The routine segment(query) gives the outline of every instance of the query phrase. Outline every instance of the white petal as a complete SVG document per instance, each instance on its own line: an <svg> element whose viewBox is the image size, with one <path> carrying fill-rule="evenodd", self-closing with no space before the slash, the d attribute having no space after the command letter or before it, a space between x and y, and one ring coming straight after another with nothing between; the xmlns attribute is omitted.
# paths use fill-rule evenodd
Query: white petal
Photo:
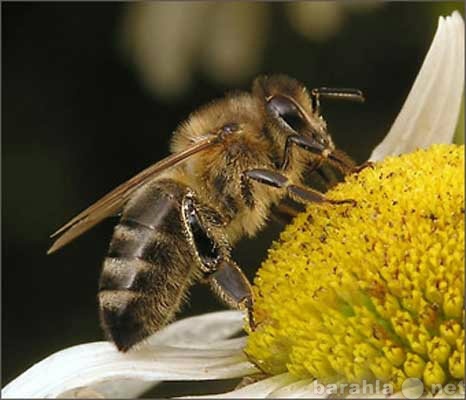
<svg viewBox="0 0 466 400"><path fill-rule="evenodd" d="M389 155L396 155L412 151L418 148L425 148L434 143L451 143L457 122L460 108L464 82L464 23L459 13L455 11L452 15L446 18L440 17L438 27L435 36L419 73L407 98L399 114L386 137L374 150L370 158L373 161L378 161Z"/></svg>
<svg viewBox="0 0 466 400"><path fill-rule="evenodd" d="M325 398L329 397L326 393L322 392L322 393L315 391L313 385L313 379L307 379L305 380L298 381L290 384L272 392L269 396L271 398L310 398L314 399L321 398Z"/></svg>
<svg viewBox="0 0 466 400"><path fill-rule="evenodd" d="M276 390L296 381L296 378L292 377L288 372L283 374L274 376L240 388L232 391L216 395L195 396L183 397L182 398L198 399L207 398L237 398L235 399L244 398L263 398L267 397Z"/></svg>
<svg viewBox="0 0 466 400"><path fill-rule="evenodd" d="M241 331L243 324L244 314L239 311L223 311L209 313L180 320L169 325L151 337L148 341L151 344L163 344L170 345L174 344L186 346L196 343L207 343L224 339L229 337Z"/></svg>
<svg viewBox="0 0 466 400"><path fill-rule="evenodd" d="M171 380L196 380L230 378L238 377L258 372L256 368L248 362L242 351L246 337L212 342L212 339L221 339L237 331L241 326L241 312L222 312L209 314L180 321L154 335L148 342L125 354L118 352L113 345L107 342L97 342L75 346L56 353L36 364L6 386L2 392L2 397L7 398L27 397L32 398L56 397L65 392L69 395L83 394L87 389L107 396L118 397L132 397L141 393L152 385L154 381ZM194 340L189 347L181 346L188 336L190 331ZM145 385L143 381L151 381L150 385ZM163 346L162 342L171 344Z"/></svg>
<svg viewBox="0 0 466 400"><path fill-rule="evenodd" d="M152 336L147 342L151 345L155 345L160 344L199 348L203 345L209 347L213 341L217 342L229 337L241 331L244 317L240 311L220 311L187 318L174 322ZM126 380L122 379L117 382L112 381L95 384L88 388L102 394L107 398L134 398L139 396L161 382L157 381ZM225 342L230 345L234 345L234 341L230 340Z"/></svg>

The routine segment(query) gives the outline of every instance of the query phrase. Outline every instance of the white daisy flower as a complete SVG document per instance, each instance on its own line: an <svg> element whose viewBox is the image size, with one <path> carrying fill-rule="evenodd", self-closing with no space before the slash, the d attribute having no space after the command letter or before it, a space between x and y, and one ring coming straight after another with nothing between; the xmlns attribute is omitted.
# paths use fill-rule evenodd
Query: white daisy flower
<svg viewBox="0 0 466 400"><path fill-rule="evenodd" d="M430 146L435 143L451 143L458 117L464 83L464 24L459 12L441 18L433 42L407 100L387 136L370 157L371 161L385 160L353 176L329 192L329 196L355 198L358 204L347 213L340 207L312 207L312 218L304 212L283 233L280 243L274 245L255 282L257 298L255 313L260 327L248 337L230 338L244 328L243 315L237 311L211 313L175 322L152 336L147 342L124 354L107 342L87 343L62 350L37 363L3 388L2 398L41 398L74 397L135 398L162 381L178 381L244 378L242 386L228 393L204 396L210 398L278 398L381 397L403 398L464 396L464 326L463 319L464 211L456 208L464 203L463 148L451 145ZM366 380L370 384L381 383L372 393L351 391ZM312 274L306 272L310 256L312 260ZM371 224L355 223L369 216ZM428 148L400 157L388 157ZM363 251L362 239L372 251ZM324 237L325 230L332 230L332 234ZM333 257L337 264L326 262Z"/></svg>

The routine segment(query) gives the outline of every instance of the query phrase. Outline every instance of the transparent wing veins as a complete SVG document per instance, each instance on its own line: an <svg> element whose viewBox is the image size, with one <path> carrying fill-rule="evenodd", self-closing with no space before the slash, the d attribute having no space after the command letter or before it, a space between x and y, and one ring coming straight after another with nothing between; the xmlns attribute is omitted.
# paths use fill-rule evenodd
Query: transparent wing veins
<svg viewBox="0 0 466 400"><path fill-rule="evenodd" d="M132 193L148 181L167 169L180 163L192 156L217 144L216 136L212 136L197 142L188 148L180 152L171 155L150 166L116 188L73 218L50 236L51 238L58 237L47 252L47 254L53 253L96 225L105 218L112 215L121 209Z"/></svg>

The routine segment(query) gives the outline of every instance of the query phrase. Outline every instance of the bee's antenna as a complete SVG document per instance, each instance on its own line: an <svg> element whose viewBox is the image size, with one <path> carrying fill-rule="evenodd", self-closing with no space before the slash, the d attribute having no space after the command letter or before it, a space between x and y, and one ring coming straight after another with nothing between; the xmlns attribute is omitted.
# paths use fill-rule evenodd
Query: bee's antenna
<svg viewBox="0 0 466 400"><path fill-rule="evenodd" d="M311 101L313 110L319 113L320 109L320 97L326 98L347 100L359 102L364 102L365 100L364 94L361 90L352 88L335 88L322 87L318 88L311 89Z"/></svg>

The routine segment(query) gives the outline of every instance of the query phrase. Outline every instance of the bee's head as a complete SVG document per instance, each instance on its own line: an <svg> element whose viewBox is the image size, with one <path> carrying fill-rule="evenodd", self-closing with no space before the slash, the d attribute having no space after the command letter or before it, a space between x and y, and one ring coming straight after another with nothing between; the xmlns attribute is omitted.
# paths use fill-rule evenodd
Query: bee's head
<svg viewBox="0 0 466 400"><path fill-rule="evenodd" d="M334 145L328 132L325 120L313 110L311 99L305 87L297 81L286 76L280 75L269 76L263 76L259 77L254 81L253 88L253 94L264 101L267 118L268 127L273 130L276 135L286 137L292 135L301 135L312 139L322 151L329 152L333 151Z"/></svg>

